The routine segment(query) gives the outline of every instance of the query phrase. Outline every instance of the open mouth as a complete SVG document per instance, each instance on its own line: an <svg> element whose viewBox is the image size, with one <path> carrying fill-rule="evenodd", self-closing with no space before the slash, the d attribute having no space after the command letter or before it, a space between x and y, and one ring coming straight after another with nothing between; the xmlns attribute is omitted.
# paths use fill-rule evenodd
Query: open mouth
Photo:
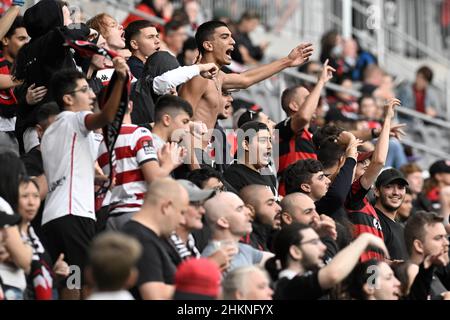
<svg viewBox="0 0 450 320"><path fill-rule="evenodd" d="M228 57L231 61L231 54L234 49L234 47L232 47L226 51L227 59Z"/></svg>
<svg viewBox="0 0 450 320"><path fill-rule="evenodd" d="M124 30L121 34L121 38L124 42L125 40L125 32Z"/></svg>

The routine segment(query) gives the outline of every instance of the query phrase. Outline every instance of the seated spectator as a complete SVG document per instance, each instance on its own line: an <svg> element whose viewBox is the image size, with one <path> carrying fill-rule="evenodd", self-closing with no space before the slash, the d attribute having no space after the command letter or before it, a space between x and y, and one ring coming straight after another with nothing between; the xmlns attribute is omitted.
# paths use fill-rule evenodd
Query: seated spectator
<svg viewBox="0 0 450 320"><path fill-rule="evenodd" d="M89 296L87 300L134 300L133 296L126 290L134 286L138 277L138 272L136 265L142 253L142 246L137 240L131 237L120 233L112 232L107 232L101 234L94 239L91 245L89 253L89 263L86 271L87 275L94 287L94 292Z"/></svg>
<svg viewBox="0 0 450 320"><path fill-rule="evenodd" d="M274 296L274 300L316 300L326 295L330 289L343 281L351 272L358 262L360 256L368 246L374 246L382 250L387 254L386 247L381 239L371 234L363 234L336 255L328 265L324 266L323 259L326 248L315 231L310 227L296 222L282 229L275 239L274 246L275 256L267 262L266 267L271 274L273 280L277 282Z"/></svg>
<svg viewBox="0 0 450 320"><path fill-rule="evenodd" d="M375 100L372 96L362 96L358 102L359 108L358 113L364 118L364 122L363 129L381 129L380 119L378 117L378 108L377 104Z"/></svg>
<svg viewBox="0 0 450 320"><path fill-rule="evenodd" d="M178 267L175 274L175 292L172 300L215 300L219 298L221 288L220 284L221 280L221 273L216 263L215 263L208 259L204 258L195 259L191 258L181 263Z"/></svg>
<svg viewBox="0 0 450 320"><path fill-rule="evenodd" d="M270 187L274 195L278 195L276 186L277 182L275 177L268 167L271 159L272 143L272 139L269 128L261 122L252 121L243 125L240 129L238 136L237 162L230 165L224 174L225 180L233 186L238 192L245 186L253 184L262 184Z"/></svg>
<svg viewBox="0 0 450 320"><path fill-rule="evenodd" d="M442 107L437 94L436 89L432 86L433 72L428 66L422 66L417 71L415 80L413 84L409 83L403 85L398 88L397 96L402 102L403 106L421 113L423 113L433 117L436 117L442 114Z"/></svg>
<svg viewBox="0 0 450 320"><path fill-rule="evenodd" d="M187 40L188 36L186 32L186 25L179 21L173 20L167 23L164 27L164 37L163 39L166 46L166 51L169 52L172 56L177 57L182 51L184 42Z"/></svg>
<svg viewBox="0 0 450 320"><path fill-rule="evenodd" d="M136 238L142 246L143 250L142 254L137 263L137 267L139 274L137 281L131 292L136 299L150 300L161 299L169 299L173 296L174 290L174 276L176 267L170 258L166 249L163 238L169 237L179 224L185 221L183 214L188 208L189 200L187 191L179 184L175 180L168 178L156 179L149 187L143 204L140 211L135 214L131 220L126 223L122 230L127 234Z"/></svg>
<svg viewBox="0 0 450 320"><path fill-rule="evenodd" d="M254 45L249 35L252 32L259 26L260 22L260 18L256 13L250 12L245 12L241 17L236 27L236 33L233 34L233 38L234 38L236 42L235 47L231 54L232 59L239 63L247 65L252 65L257 64L263 59L264 53L270 43L264 42L258 45Z"/></svg>
<svg viewBox="0 0 450 320"><path fill-rule="evenodd" d="M129 24L125 30L125 44L127 49L131 51L131 56L127 62L134 77L138 79L141 78L147 58L160 49L160 43L159 34L155 26L148 21L144 20L138 20Z"/></svg>
<svg viewBox="0 0 450 320"><path fill-rule="evenodd" d="M239 267L226 275L222 282L223 292L222 292L224 300L272 300L273 291L270 285L270 278L266 271L256 266Z"/></svg>
<svg viewBox="0 0 450 320"><path fill-rule="evenodd" d="M354 114L358 113L358 105L355 97L349 93L336 91L332 95L327 97L327 100L331 108L337 108L346 115L351 118L354 118ZM353 90L353 83L351 79L346 77L342 77L337 80L337 84L343 88L349 90Z"/></svg>
<svg viewBox="0 0 450 320"><path fill-rule="evenodd" d="M350 298L358 300L397 300L401 297L400 282L395 276L393 271L389 265L385 262L374 260L369 260L365 262L358 264L352 272L350 278L348 289Z"/></svg>
<svg viewBox="0 0 450 320"><path fill-rule="evenodd" d="M373 64L369 66L368 66L364 72L363 75L363 84L360 91L364 95L373 95L376 90L382 85L384 79L385 73L386 72L377 65Z"/></svg>
<svg viewBox="0 0 450 320"><path fill-rule="evenodd" d="M210 242L202 252L202 256L208 257L219 249L226 249L231 258L230 265L225 270L229 272L239 267L253 265L258 265L263 266L266 260L272 256L272 253L262 251L255 249L248 245L238 242L242 237L252 232L252 226L249 214L249 210L238 196L229 192L221 192L205 203L206 217L209 226L212 232Z"/></svg>
<svg viewBox="0 0 450 320"><path fill-rule="evenodd" d="M339 32L335 30L330 30L324 33L320 41L321 45L320 60L323 64L329 58L329 65L336 70L337 70L336 75L339 79L343 74L343 70L338 70L339 64L339 60L341 59L343 52L343 40Z"/></svg>
<svg viewBox="0 0 450 320"><path fill-rule="evenodd" d="M171 0L164 0L160 1L156 0L143 0L136 6L136 10L140 11L148 15L163 19L166 22L170 21L172 17L173 11L173 6ZM124 27L127 27L131 22L142 19L142 17L130 13L123 23ZM157 25L158 30L162 25Z"/></svg>

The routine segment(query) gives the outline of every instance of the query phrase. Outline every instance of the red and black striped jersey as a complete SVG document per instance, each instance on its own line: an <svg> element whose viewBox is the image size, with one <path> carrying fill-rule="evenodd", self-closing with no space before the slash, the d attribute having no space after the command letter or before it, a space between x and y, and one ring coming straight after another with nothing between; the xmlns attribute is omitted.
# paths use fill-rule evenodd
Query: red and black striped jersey
<svg viewBox="0 0 450 320"><path fill-rule="evenodd" d="M344 205L347 211L349 219L353 225L353 233L354 239L363 233L370 233L384 240L384 236L379 218L373 206L369 202L366 196L369 190L364 188L361 184L360 178L353 183ZM381 250L369 247L361 256L361 262L363 262L371 259L384 260L384 256Z"/></svg>
<svg viewBox="0 0 450 320"><path fill-rule="evenodd" d="M291 119L290 117L276 125L275 129L277 130L278 140L277 138L278 146L278 157L276 160L278 167L278 177L282 177L284 170L291 164L304 159L317 159L317 157L312 139L312 135L306 128L296 133L291 129ZM280 183L279 190L279 194L285 196L284 183Z"/></svg>
<svg viewBox="0 0 450 320"><path fill-rule="evenodd" d="M13 92L13 89L9 88L10 89L4 89L0 90L0 116L6 118L11 118L16 115L17 105L17 100ZM4 58L0 58L0 74L9 75L10 71L11 63Z"/></svg>

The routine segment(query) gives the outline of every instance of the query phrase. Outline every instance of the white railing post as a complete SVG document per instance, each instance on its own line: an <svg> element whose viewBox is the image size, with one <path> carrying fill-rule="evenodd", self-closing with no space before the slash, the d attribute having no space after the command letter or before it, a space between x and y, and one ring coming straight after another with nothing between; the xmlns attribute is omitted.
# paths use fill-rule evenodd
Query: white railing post
<svg viewBox="0 0 450 320"><path fill-rule="evenodd" d="M342 37L345 39L350 39L352 35L352 0L343 0L342 3Z"/></svg>
<svg viewBox="0 0 450 320"><path fill-rule="evenodd" d="M450 120L450 67L449 67L447 72L446 83L446 118L449 122Z"/></svg>
<svg viewBox="0 0 450 320"><path fill-rule="evenodd" d="M384 10L384 1L382 0L379 0L375 1L377 9L376 12L377 17L375 18L378 20L376 25L377 29L376 28L377 42L377 54L379 63L383 68L385 65L385 31L383 22Z"/></svg>

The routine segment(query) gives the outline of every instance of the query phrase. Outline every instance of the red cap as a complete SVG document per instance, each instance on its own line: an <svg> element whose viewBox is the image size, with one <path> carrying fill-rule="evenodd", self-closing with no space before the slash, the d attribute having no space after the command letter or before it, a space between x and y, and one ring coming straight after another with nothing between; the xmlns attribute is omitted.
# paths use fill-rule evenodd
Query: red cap
<svg viewBox="0 0 450 320"><path fill-rule="evenodd" d="M367 159L371 158L371 157L373 153L373 151L368 151L370 152L360 152L358 153L357 162L361 162Z"/></svg>
<svg viewBox="0 0 450 320"><path fill-rule="evenodd" d="M179 265L175 274L175 282L176 292L181 292L217 298L220 291L221 277L221 273L218 265L209 259L205 258L192 258L185 261Z"/></svg>

